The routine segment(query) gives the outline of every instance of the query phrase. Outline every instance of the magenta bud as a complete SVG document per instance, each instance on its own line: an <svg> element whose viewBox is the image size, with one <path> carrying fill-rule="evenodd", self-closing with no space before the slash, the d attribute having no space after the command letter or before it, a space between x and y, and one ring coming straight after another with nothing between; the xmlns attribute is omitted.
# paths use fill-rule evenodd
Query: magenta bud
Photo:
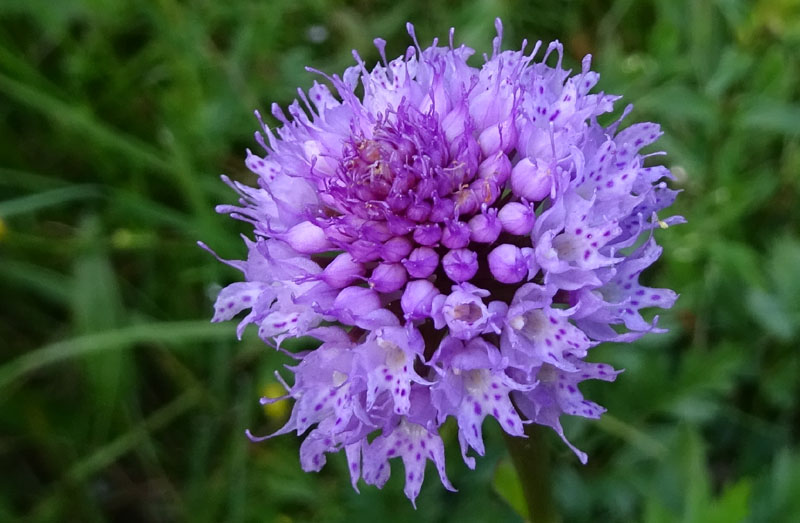
<svg viewBox="0 0 800 523"><path fill-rule="evenodd" d="M349 285L357 278L364 275L365 271L363 265L355 261L349 253L343 252L336 257L326 266L321 275L322 280L332 287L337 288L343 288Z"/></svg>
<svg viewBox="0 0 800 523"><path fill-rule="evenodd" d="M528 271L527 278L528 281L532 280L538 272L540 268L538 263L535 257L535 250L530 247L525 247L521 249L523 257L525 260Z"/></svg>
<svg viewBox="0 0 800 523"><path fill-rule="evenodd" d="M441 198L434 194L433 199L433 205L428 219L433 222L441 222L454 216L454 205L453 201L447 198Z"/></svg>
<svg viewBox="0 0 800 523"><path fill-rule="evenodd" d="M334 224L334 225L327 227L325 231L328 239L335 244L337 242L350 243L355 239L353 231L348 227L342 226L339 224Z"/></svg>
<svg viewBox="0 0 800 523"><path fill-rule="evenodd" d="M442 264L445 274L454 282L459 283L470 280L476 274L478 267L477 254L471 250L465 249L454 249L445 254L442 260Z"/></svg>
<svg viewBox="0 0 800 523"><path fill-rule="evenodd" d="M329 250L333 247L327 238L325 231L318 226L308 221L304 221L293 226L287 231L276 236L283 240L296 251L302 254L315 254Z"/></svg>
<svg viewBox="0 0 800 523"><path fill-rule="evenodd" d="M497 280L502 283L517 283L523 280L528 272L527 262L519 248L510 244L502 244L490 252L488 256L488 262L490 271Z"/></svg>
<svg viewBox="0 0 800 523"><path fill-rule="evenodd" d="M432 197L433 193L435 192L439 181L432 177L425 177L420 180L414 189L415 201L424 201Z"/></svg>
<svg viewBox="0 0 800 523"><path fill-rule="evenodd" d="M452 249L458 249L468 246L470 235L470 230L467 224L463 222L447 220L442 235L441 243L446 247Z"/></svg>
<svg viewBox="0 0 800 523"><path fill-rule="evenodd" d="M383 259L389 262L398 262L407 256L411 252L413 245L411 241L405 236L395 236L384 243L381 247L380 252Z"/></svg>
<svg viewBox="0 0 800 523"><path fill-rule="evenodd" d="M492 205L498 198L501 192L497 184L493 181L487 178L488 179L479 179L474 181L470 184L470 188L473 192L480 205Z"/></svg>
<svg viewBox="0 0 800 523"><path fill-rule="evenodd" d="M442 129L447 139L448 143L453 143L458 136L463 135L466 131L466 125L469 115L465 104L461 103L448 113L442 120Z"/></svg>
<svg viewBox="0 0 800 523"><path fill-rule="evenodd" d="M490 126L480 133L477 140L482 152L488 157L496 154L499 152L507 153L514 147L517 137L517 132L513 121L509 119L497 124Z"/></svg>
<svg viewBox="0 0 800 523"><path fill-rule="evenodd" d="M370 241L362 239L360 239L353 242L348 246L348 250L355 260L364 263L376 260L380 257L380 245Z"/></svg>
<svg viewBox="0 0 800 523"><path fill-rule="evenodd" d="M441 176L438 176L436 190L433 195L443 194L448 195L455 191L464 182L464 171L463 166L459 164L459 166L442 170Z"/></svg>
<svg viewBox="0 0 800 523"><path fill-rule="evenodd" d="M546 198L551 193L552 180L552 176L548 168L533 162L528 158L522 158L513 168L511 174L511 187L512 191L515 195L526 199L531 202L537 202Z"/></svg>
<svg viewBox="0 0 800 523"><path fill-rule="evenodd" d="M410 220L404 217L400 217L389 212L386 217L388 227L390 232L394 235L404 235L414 230L416 224Z"/></svg>
<svg viewBox="0 0 800 523"><path fill-rule="evenodd" d="M388 293L396 291L403 287L407 279L407 274L405 268L399 263L381 263L373 269L372 274L368 281L370 286L376 290L383 293Z"/></svg>
<svg viewBox="0 0 800 523"><path fill-rule="evenodd" d="M406 269L409 275L415 278L426 278L432 274L437 268L439 260L438 254L431 247L418 247L411 252L407 259L402 262Z"/></svg>
<svg viewBox="0 0 800 523"><path fill-rule="evenodd" d="M483 210L481 214L476 215L470 219L468 223L470 231L470 236L471 240L480 243L493 243L498 237L502 229L501 223L497 216L497 210L493 208L487 211L484 205Z"/></svg>
<svg viewBox="0 0 800 523"><path fill-rule="evenodd" d="M412 200L411 196L406 193L397 193L393 192L387 196L386 201L390 208L394 212L400 212L406 209L410 204Z"/></svg>
<svg viewBox="0 0 800 523"><path fill-rule="evenodd" d="M442 233L441 228L435 224L425 224L417 227L414 231L413 238L418 244L426 246L435 245L441 239Z"/></svg>
<svg viewBox="0 0 800 523"><path fill-rule="evenodd" d="M530 233L535 222L535 215L531 206L518 202L509 202L498 212L498 217L503 229L510 234L519 235L526 235Z"/></svg>
<svg viewBox="0 0 800 523"><path fill-rule="evenodd" d="M384 242L392 237L387 224L383 221L376 221L372 220L366 222L361 226L360 231L362 237L367 240L377 242Z"/></svg>
<svg viewBox="0 0 800 523"><path fill-rule="evenodd" d="M454 194L455 204L455 212L457 215L472 214L480 207L480 202L474 192L468 187L460 190Z"/></svg>
<svg viewBox="0 0 800 523"><path fill-rule="evenodd" d="M333 303L333 311L339 316L342 321L352 324L354 320L361 316L365 316L374 311L381 308L381 302L378 293L369 287L351 286L340 291Z"/></svg>
<svg viewBox="0 0 800 523"><path fill-rule="evenodd" d="M407 171L405 172L397 173L394 177L392 184L392 193L406 193L416 185L418 178L413 172Z"/></svg>
<svg viewBox="0 0 800 523"><path fill-rule="evenodd" d="M512 170L512 166L508 156L501 152L498 153L484 160L478 167L478 177L480 178L493 180L498 186L502 186L508 179Z"/></svg>
<svg viewBox="0 0 800 523"><path fill-rule="evenodd" d="M451 142L450 151L452 157L457 158L465 164L465 174L471 179L477 172L477 167L483 155L477 142L472 136L471 133L467 133L454 142Z"/></svg>
<svg viewBox="0 0 800 523"><path fill-rule="evenodd" d="M476 128L483 129L499 123L510 121L514 105L515 96L510 85L495 84L494 88L487 89L479 93L475 96L471 98L470 103L469 111Z"/></svg>
<svg viewBox="0 0 800 523"><path fill-rule="evenodd" d="M408 206L406 210L406 217L416 222L420 223L426 221L431 211L431 204L425 201L419 200Z"/></svg>
<svg viewBox="0 0 800 523"><path fill-rule="evenodd" d="M440 293L430 281L422 279L423 280L414 280L408 283L401 298L401 307L404 313L405 319L422 319L430 317L434 298Z"/></svg>

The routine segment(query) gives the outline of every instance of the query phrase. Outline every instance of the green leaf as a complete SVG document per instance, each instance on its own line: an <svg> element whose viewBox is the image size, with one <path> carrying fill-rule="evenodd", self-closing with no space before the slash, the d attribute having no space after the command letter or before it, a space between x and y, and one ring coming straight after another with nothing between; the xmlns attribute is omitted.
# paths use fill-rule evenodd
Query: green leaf
<svg viewBox="0 0 800 523"><path fill-rule="evenodd" d="M770 282L765 286L751 288L747 295L748 308L754 319L773 335L782 340L789 341L800 329L800 270L800 242L789 236L784 236L776 241L767 254L764 263L767 269L767 276Z"/></svg>
<svg viewBox="0 0 800 523"><path fill-rule="evenodd" d="M789 340L797 327L794 320L776 299L773 295L761 290L755 289L751 289L747 297L747 302L748 308L753 316L768 332L777 337L784 340Z"/></svg>
<svg viewBox="0 0 800 523"><path fill-rule="evenodd" d="M111 151L120 153L134 163L144 165L166 173L170 173L170 165L162 159L160 152L136 138L127 135L119 129L113 129L93 116L89 108L73 105L36 88L0 73L0 91L12 98L60 124L67 130L84 136L94 143Z"/></svg>
<svg viewBox="0 0 800 523"><path fill-rule="evenodd" d="M62 361L99 354L109 351L127 350L140 343L154 343L174 345L184 345L190 342L202 342L231 339L234 335L234 326L227 324L214 324L204 321L190 321L147 323L77 337L56 342L22 355L0 367L0 389L40 369Z"/></svg>
<svg viewBox="0 0 800 523"><path fill-rule="evenodd" d="M743 78L750 69L753 62L752 57L748 54L743 53L735 47L729 46L724 50L714 73L706 84L705 89L707 94L713 97L718 97L723 95L736 82Z"/></svg>
<svg viewBox="0 0 800 523"><path fill-rule="evenodd" d="M74 265L71 306L75 334L86 334L111 330L121 326L125 313L115 273L103 244L99 222L96 215L82 221L79 236L84 246ZM114 413L118 411L120 391L129 388L134 380L134 367L130 358L121 351L111 351L84 361L83 366L91 392L91 430L95 439L102 439L111 425Z"/></svg>
<svg viewBox="0 0 800 523"><path fill-rule="evenodd" d="M711 488L704 445L700 436L695 429L688 426L684 426L680 429L677 450L681 483L684 494L684 514L683 521L697 523L703 523L702 515L711 499Z"/></svg>
<svg viewBox="0 0 800 523"><path fill-rule="evenodd" d="M516 470L511 460L507 458L498 462L492 483L495 490L522 518L528 519L528 511L523 489Z"/></svg>
<svg viewBox="0 0 800 523"><path fill-rule="evenodd" d="M707 508L706 512L701 521L704 523L737 523L743 521L748 516L750 509L750 497L752 489L752 481L748 478L743 478L735 483L727 487L713 503Z"/></svg>
<svg viewBox="0 0 800 523"><path fill-rule="evenodd" d="M637 102L637 108L654 114L665 120L673 122L686 122L709 127L717 121L718 117L714 103L709 99L682 84L672 83L653 89L644 95Z"/></svg>
<svg viewBox="0 0 800 523"><path fill-rule="evenodd" d="M800 105L769 99L755 99L747 103L736 118L736 125L745 130L784 134L788 136L797 136L800 132Z"/></svg>
<svg viewBox="0 0 800 523"><path fill-rule="evenodd" d="M185 392L167 404L158 409L138 424L123 434L98 448L89 455L80 459L73 464L65 476L70 481L83 481L112 464L137 447L145 438L148 433L155 432L167 426L180 416L195 406L202 396L198 389L192 389Z"/></svg>
<svg viewBox="0 0 800 523"><path fill-rule="evenodd" d="M77 185L45 191L0 202L0 218L7 218L15 215L33 213L41 209L64 204L76 200L81 200L100 197L101 192L98 186L92 185Z"/></svg>

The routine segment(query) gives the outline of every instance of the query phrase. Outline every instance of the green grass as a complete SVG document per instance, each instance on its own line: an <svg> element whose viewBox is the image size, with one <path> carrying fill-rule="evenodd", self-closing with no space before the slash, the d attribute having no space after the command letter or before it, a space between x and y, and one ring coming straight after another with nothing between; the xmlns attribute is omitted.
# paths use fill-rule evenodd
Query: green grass
<svg viewBox="0 0 800 523"><path fill-rule="evenodd" d="M661 316L672 332L627 347L599 346L595 356L628 370L613 384L588 384L587 392L610 410L601 422L568 421L566 431L591 457L585 468L553 437L557 465L552 480L564 521L745 522L800 521L800 204L800 4L797 0L713 1L492 2L342 1L4 0L0 8L0 310L0 521L430 521L517 520L519 494L498 427L487 423L488 454L472 472L459 462L453 427L445 429L449 475L461 492L447 494L431 476L412 511L396 474L382 492L362 484L362 495L352 492L343 458L335 455L321 474L303 474L297 459L298 440L290 435L255 446L243 437L245 427L262 434L281 425L281 412L263 412L256 400L285 360L250 335L236 343L232 325L208 325L215 289L237 276L194 244L201 238L224 257L242 257L241 225L214 213L214 205L236 199L217 174L247 179L243 158L257 124L251 110L291 101L296 88L313 82L304 65L335 73L351 63L351 48L376 61L371 38L383 35L395 55L406 49L405 21L413 21L423 42L457 27L456 37L481 51L489 49L495 15L506 19L506 42L557 38L565 42L570 65L592 52L604 91L618 93L637 106L630 121L651 119L664 125L663 149L683 191L676 208L690 223L657 233L665 255L646 276L652 284L676 288L682 295L675 309ZM325 31L325 42L313 43L308 31Z"/></svg>

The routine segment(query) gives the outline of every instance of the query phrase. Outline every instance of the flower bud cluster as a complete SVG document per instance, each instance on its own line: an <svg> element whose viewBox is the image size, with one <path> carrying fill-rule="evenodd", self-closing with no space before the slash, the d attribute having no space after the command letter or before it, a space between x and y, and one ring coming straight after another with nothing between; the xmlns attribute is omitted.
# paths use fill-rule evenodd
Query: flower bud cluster
<svg viewBox="0 0 800 523"><path fill-rule="evenodd" d="M245 165L259 177L257 189L224 179L242 196L238 206L223 205L217 209L255 225L246 260L227 262L243 272L243 280L222 289L216 302L214 321L228 320L245 310L238 334L251 322L266 343L279 346L286 337L310 336L320 340L318 348L295 356L294 379L285 396L295 400L290 420L275 434L306 434L299 456L304 470L320 470L328 453L345 450L354 488L360 479L380 487L388 480L390 459L400 458L405 468L406 493L413 503L420 489L427 459L434 462L442 483L448 488L440 426L454 417L464 462L474 468L472 452L483 455L482 424L490 416L510 435L523 437L526 422L550 426L585 463L586 456L567 441L559 419L564 414L597 419L605 409L583 397L577 385L587 379L613 380L618 372L607 365L585 361L589 349L604 341L628 342L660 328L640 314L642 308L672 306L676 293L639 284L639 274L661 255L652 233L663 224L681 223L681 218L656 216L677 195L664 182L672 176L665 167L646 167L640 151L660 136L659 126L647 122L619 130L621 119L603 128L596 117L611 111L618 97L591 91L598 80L586 56L578 75L562 69L562 44L534 45L532 50L502 51L502 26L498 20L492 53L478 69L466 63L474 50L464 46L434 44L423 49L408 25L414 44L404 55L387 61L384 40L374 40L383 60L370 69L355 52L356 65L313 86L284 111L273 105L279 128L262 127L256 138L265 156L248 153Z"/></svg>

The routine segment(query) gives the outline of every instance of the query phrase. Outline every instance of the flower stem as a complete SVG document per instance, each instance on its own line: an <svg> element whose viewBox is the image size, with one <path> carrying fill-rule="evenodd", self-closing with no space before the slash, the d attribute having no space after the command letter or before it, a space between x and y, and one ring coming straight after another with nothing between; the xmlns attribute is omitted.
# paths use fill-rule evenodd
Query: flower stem
<svg viewBox="0 0 800 523"><path fill-rule="evenodd" d="M561 523L552 495L552 480L550 469L548 446L545 436L545 428L537 424L530 424L525 426L525 432L528 438L513 437L506 434L506 441L513 463L518 475L528 509L529 519L532 523Z"/></svg>

